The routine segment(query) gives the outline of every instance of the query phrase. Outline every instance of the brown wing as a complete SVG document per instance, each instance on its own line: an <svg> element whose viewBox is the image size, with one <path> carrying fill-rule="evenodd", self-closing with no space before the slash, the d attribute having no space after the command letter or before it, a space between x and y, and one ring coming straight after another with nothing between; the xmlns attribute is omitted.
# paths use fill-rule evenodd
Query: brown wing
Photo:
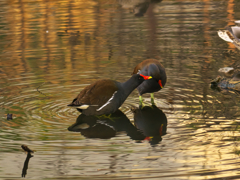
<svg viewBox="0 0 240 180"><path fill-rule="evenodd" d="M76 105L85 105L83 104L90 105L97 105L101 106L103 105L113 96L114 92L118 90L116 83L117 83L116 81L105 79L97 81L96 82L84 88L77 97L75 101L73 102L75 106Z"/></svg>

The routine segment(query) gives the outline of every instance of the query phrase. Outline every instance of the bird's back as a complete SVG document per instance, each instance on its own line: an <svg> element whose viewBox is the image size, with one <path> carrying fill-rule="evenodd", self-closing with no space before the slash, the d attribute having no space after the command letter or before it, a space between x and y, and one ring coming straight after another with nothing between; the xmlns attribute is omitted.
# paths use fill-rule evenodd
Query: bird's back
<svg viewBox="0 0 240 180"><path fill-rule="evenodd" d="M84 88L79 94L76 98L75 102L72 102L76 105L85 105L83 104L90 105L97 105L100 107L106 103L113 95L118 89L117 84L118 82L108 79L101 79L103 80L99 80L92 84Z"/></svg>

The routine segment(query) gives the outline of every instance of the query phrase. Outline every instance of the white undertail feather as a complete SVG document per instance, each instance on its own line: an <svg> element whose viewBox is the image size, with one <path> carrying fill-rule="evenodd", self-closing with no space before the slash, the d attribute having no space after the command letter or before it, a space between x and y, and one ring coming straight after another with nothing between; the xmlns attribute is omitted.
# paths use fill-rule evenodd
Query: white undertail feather
<svg viewBox="0 0 240 180"><path fill-rule="evenodd" d="M231 42L232 44L233 40L231 39L230 39L227 33L227 30L219 30L218 33L219 37L228 42Z"/></svg>
<svg viewBox="0 0 240 180"><path fill-rule="evenodd" d="M97 105L91 105L83 104L85 105L77 106L71 106L74 108L82 109L86 109L90 106L99 106Z"/></svg>
<svg viewBox="0 0 240 180"><path fill-rule="evenodd" d="M118 92L116 91L115 91L110 99L102 106L95 111L99 111L103 108L109 104L114 97L114 95Z"/></svg>
<svg viewBox="0 0 240 180"><path fill-rule="evenodd" d="M74 108L85 109L86 109L90 106L86 104L84 105L82 105Z"/></svg>

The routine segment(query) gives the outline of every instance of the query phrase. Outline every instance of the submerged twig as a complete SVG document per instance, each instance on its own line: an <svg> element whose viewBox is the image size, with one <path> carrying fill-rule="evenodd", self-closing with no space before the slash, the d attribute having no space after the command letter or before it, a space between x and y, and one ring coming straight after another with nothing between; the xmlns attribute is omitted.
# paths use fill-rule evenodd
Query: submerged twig
<svg viewBox="0 0 240 180"><path fill-rule="evenodd" d="M21 146L23 150L29 153L34 153L34 151L29 148L27 147L29 146L23 145Z"/></svg>
<svg viewBox="0 0 240 180"><path fill-rule="evenodd" d="M46 95L40 91L39 90L40 87L42 86L47 82L42 83L38 88L37 86L37 90L38 92L46 97L49 97Z"/></svg>
<svg viewBox="0 0 240 180"><path fill-rule="evenodd" d="M34 156L30 154L35 152L29 148L25 145L23 145L21 146L24 151L27 152L27 156L25 161L24 164L22 171L22 177L25 177L27 173L28 166L30 158Z"/></svg>
<svg viewBox="0 0 240 180"><path fill-rule="evenodd" d="M25 177L27 173L28 166L30 158L33 157L29 151L27 154L27 155L26 159L24 163L24 165L22 171L22 177Z"/></svg>

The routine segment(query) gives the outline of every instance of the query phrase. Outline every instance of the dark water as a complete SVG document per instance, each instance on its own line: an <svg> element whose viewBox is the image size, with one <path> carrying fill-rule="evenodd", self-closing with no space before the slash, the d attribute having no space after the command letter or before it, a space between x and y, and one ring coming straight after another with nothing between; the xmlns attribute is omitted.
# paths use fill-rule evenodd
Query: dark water
<svg viewBox="0 0 240 180"><path fill-rule="evenodd" d="M103 0L35 1L21 0L1 1L0 1L0 125L0 179L21 179L23 168L26 178L33 179L193 179L240 179L239 157L240 151L239 143L240 103L239 95L232 92L223 93L214 91L209 88L210 81L218 75L218 69L225 66L234 67L239 66L240 53L232 44L224 41L218 37L217 31L231 24L240 17L239 9L240 2L236 0L185 0L164 0L160 3L141 0ZM159 59L166 69L168 81L164 89L154 95L161 119L156 122L156 127L163 127L163 134L153 143L150 139L146 140L140 135L131 109L138 106L138 95L136 89L121 107L122 114L113 121L106 118L103 123L91 118L93 131L79 133L78 127L68 130L78 120L85 121L76 110L66 106L84 87L101 78L109 78L123 82L130 77L134 66L146 58ZM22 151L22 143L35 151L32 158ZM145 105L150 105L150 94L144 96ZM13 120L7 120L7 113L13 114ZM139 128L148 126L146 120ZM149 121L153 122L153 117L149 117ZM84 123L79 126L90 126ZM144 133L151 132L151 128Z"/></svg>

